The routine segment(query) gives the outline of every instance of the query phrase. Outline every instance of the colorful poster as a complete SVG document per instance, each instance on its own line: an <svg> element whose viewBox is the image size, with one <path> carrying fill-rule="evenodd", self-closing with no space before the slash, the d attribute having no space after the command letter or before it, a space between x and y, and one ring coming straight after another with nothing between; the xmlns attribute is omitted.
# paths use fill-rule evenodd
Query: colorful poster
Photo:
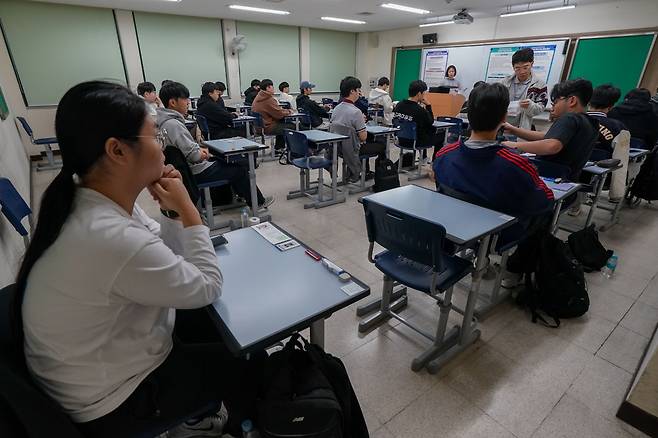
<svg viewBox="0 0 658 438"><path fill-rule="evenodd" d="M485 82L496 82L514 73L512 65L512 56L514 52L520 49L528 47L534 50L534 57L533 74L536 75L546 81L549 76L553 61L556 49L556 45L522 45L514 47L492 47L490 50Z"/></svg>
<svg viewBox="0 0 658 438"><path fill-rule="evenodd" d="M445 77L448 61L448 50L430 50L426 52L424 60L423 77L423 81L425 81L429 87L433 87L438 86Z"/></svg>

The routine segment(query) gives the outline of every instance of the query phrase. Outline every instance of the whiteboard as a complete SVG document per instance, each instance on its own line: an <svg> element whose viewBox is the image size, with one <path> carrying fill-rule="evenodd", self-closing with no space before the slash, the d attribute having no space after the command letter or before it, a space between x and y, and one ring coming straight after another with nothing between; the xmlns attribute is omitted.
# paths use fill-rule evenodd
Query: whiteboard
<svg viewBox="0 0 658 438"><path fill-rule="evenodd" d="M533 68L533 75L540 77L547 83L549 92L555 84L559 82L564 67L567 39L550 41L531 41L520 43L494 44L448 47L435 47L423 49L421 60L421 79L427 83L429 87L437 86L441 79L437 73L435 60L438 53L442 53L441 60L446 65L455 65L457 70L456 79L461 83L461 92L467 96L476 81L497 82L504 77L513 73L511 58L514 51L527 47L533 48L535 52L535 62Z"/></svg>

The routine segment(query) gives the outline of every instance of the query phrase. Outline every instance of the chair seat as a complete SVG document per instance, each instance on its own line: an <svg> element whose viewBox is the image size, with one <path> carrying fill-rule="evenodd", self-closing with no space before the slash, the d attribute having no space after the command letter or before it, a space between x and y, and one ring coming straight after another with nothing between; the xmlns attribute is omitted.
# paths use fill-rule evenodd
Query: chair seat
<svg viewBox="0 0 658 438"><path fill-rule="evenodd" d="M386 275L401 283L419 291L430 294L430 289L432 277L432 267L418 263L390 251L385 251L375 256L375 266ZM439 290L443 291L449 288L461 279L474 270L471 262L457 257L444 257L444 264L445 270L438 275L436 286Z"/></svg>
<svg viewBox="0 0 658 438"><path fill-rule="evenodd" d="M49 137L51 138L46 138L34 139L34 144L42 145L43 144L57 144L58 142L57 138L55 137Z"/></svg>
<svg viewBox="0 0 658 438"><path fill-rule="evenodd" d="M317 156L312 156L310 157L306 157L293 159L292 162L293 165L299 168L306 168L315 169L324 168L331 165L332 161L323 157Z"/></svg>
<svg viewBox="0 0 658 438"><path fill-rule="evenodd" d="M230 180L218 180L216 181L200 183L197 183L197 187L200 189L217 187L224 186L230 184Z"/></svg>

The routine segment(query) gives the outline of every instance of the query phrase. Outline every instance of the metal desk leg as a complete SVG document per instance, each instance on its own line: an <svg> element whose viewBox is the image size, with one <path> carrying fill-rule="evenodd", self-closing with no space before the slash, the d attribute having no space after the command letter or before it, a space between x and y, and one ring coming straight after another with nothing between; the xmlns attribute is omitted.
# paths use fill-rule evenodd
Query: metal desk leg
<svg viewBox="0 0 658 438"><path fill-rule="evenodd" d="M316 200L316 202L312 204L307 204L313 206L317 209L332 205L346 201L346 197L338 198L338 182L337 178L338 168L338 142L332 142L332 161L333 159L331 173L332 177L331 186L332 191L331 198L327 200L323 201ZM322 187L318 186L318 191L322 190Z"/></svg>
<svg viewBox="0 0 658 438"><path fill-rule="evenodd" d="M593 219L594 213L597 207L599 200L605 181L607 178L607 174L602 177L597 177L597 187L595 192L595 196L589 211L585 225L585 228L589 226Z"/></svg>
<svg viewBox="0 0 658 438"><path fill-rule="evenodd" d="M300 120L299 118L295 118L295 130L298 131L299 131Z"/></svg>
<svg viewBox="0 0 658 438"><path fill-rule="evenodd" d="M251 123L250 121L246 121L245 124L245 130L247 139L251 139L251 131L250 127Z"/></svg>
<svg viewBox="0 0 658 438"><path fill-rule="evenodd" d="M323 348L324 348L324 342L325 322L324 318L311 323L310 332L311 343L315 344Z"/></svg>
<svg viewBox="0 0 658 438"><path fill-rule="evenodd" d="M561 208L564 199L560 199L555 205L554 207L554 211L551 223L550 230L551 234L555 234L557 232L558 226L557 227Z"/></svg>

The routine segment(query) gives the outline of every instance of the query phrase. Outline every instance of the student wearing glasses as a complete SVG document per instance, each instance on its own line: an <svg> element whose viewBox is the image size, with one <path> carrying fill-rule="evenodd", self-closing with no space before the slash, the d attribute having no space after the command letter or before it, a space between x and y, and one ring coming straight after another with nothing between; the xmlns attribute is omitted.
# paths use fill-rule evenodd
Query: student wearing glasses
<svg viewBox="0 0 658 438"><path fill-rule="evenodd" d="M570 169L567 178L571 181L577 181L583 167L590 155L598 136L598 122L586 114L587 106L593 94L593 89L590 81L584 79L566 80L554 86L551 92L552 109L551 116L556 120L547 132L539 132L516 127L508 123L504 126L509 132L526 141L506 142L502 144L527 152L537 154L542 159L564 165Z"/></svg>
<svg viewBox="0 0 658 438"><path fill-rule="evenodd" d="M26 365L37 386L51 397L87 437L143 436L156 425L175 420L198 407L223 400L230 413L249 380L245 376L245 367L255 366L244 360L234 358L220 341L197 349L179 342L173 332L179 328L176 309L201 309L221 297L223 278L209 234L178 173L165 163L156 125L140 98L122 85L97 81L75 85L63 96L56 111L55 126L64 165L43 194L37 225L17 277L12 306L14 328L17 335L17 347L24 351ZM191 420L169 431L169 437L220 436L227 419L225 414ZM162 210L177 212L177 220L162 216L159 223L148 217L136 203L137 196L147 188Z"/></svg>
<svg viewBox="0 0 658 438"><path fill-rule="evenodd" d="M531 129L533 117L542 113L545 109L548 99L548 95L546 83L532 72L532 68L534 63L534 51L530 48L524 48L515 52L512 57L513 74L505 78L502 82L508 89L511 105L507 118L508 122L513 125L525 129Z"/></svg>

